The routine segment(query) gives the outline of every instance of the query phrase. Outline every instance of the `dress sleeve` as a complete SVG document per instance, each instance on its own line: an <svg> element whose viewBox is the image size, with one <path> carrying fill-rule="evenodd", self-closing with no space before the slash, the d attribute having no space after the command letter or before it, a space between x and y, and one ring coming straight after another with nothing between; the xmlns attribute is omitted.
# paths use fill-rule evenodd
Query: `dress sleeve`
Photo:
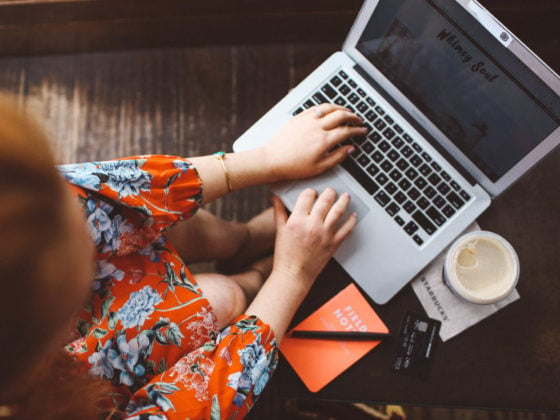
<svg viewBox="0 0 560 420"><path fill-rule="evenodd" d="M209 419L241 419L246 415L264 388L277 365L278 357L278 347L271 328L256 317L241 315L222 331L215 342L209 342L180 359L175 365L158 375L134 394L127 409L128 420L140 420L145 418L166 419L202 418Z"/></svg>
<svg viewBox="0 0 560 420"><path fill-rule="evenodd" d="M174 156L151 155L132 157L109 161L59 165L59 172L74 188L83 205L89 230L97 246L99 254L103 256L116 255L123 255L152 243L167 229L179 221L191 217L202 204L202 185L196 169L188 160Z"/></svg>

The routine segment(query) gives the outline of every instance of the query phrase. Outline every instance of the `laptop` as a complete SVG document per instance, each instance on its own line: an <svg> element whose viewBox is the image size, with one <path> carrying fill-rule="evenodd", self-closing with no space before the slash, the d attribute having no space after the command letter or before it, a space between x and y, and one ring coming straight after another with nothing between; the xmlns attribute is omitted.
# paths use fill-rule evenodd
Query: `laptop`
<svg viewBox="0 0 560 420"><path fill-rule="evenodd" d="M382 304L388 301L477 218L493 200L560 144L560 79L549 67L475 0L367 0L362 7L340 52L334 53L239 138L232 147L236 152L263 146L292 116L307 108L326 102L336 103L349 108L362 117L370 130L366 136L350 139L357 150L341 164L318 177L272 186L273 190L291 210L302 189L310 186L320 192L329 186L352 194L351 210L358 214L358 226L333 256L354 280L375 302Z"/></svg>

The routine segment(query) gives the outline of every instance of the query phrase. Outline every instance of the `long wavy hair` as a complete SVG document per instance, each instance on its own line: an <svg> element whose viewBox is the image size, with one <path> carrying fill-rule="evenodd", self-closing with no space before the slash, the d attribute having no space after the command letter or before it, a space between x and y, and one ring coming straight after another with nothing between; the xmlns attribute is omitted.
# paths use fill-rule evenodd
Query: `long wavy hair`
<svg viewBox="0 0 560 420"><path fill-rule="evenodd" d="M61 332L70 325L72 314L65 313L56 292L64 284L54 276L59 276L65 260L53 261L53 255L63 255L68 229L62 204L65 199L65 186L55 167L55 162L46 137L30 117L19 111L9 98L0 97L0 274L1 278L0 315L0 417L24 419L85 419L98 417L96 405L109 392L100 381L92 379L57 345L53 345L54 337L61 337Z"/></svg>

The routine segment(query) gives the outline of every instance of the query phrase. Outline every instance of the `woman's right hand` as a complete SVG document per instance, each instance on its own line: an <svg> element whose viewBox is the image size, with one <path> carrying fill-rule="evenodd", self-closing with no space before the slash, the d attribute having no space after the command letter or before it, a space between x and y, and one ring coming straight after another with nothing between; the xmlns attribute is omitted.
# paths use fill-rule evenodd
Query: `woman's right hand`
<svg viewBox="0 0 560 420"><path fill-rule="evenodd" d="M318 196L316 191L312 189L307 189L301 192L291 214L288 218L285 208L278 197L273 198L277 231L274 257L273 270L282 274L286 277L300 282L309 288L343 241L353 230L357 222L357 217L353 213L343 219L350 202L350 194L342 193L337 199L335 190L329 187Z"/></svg>

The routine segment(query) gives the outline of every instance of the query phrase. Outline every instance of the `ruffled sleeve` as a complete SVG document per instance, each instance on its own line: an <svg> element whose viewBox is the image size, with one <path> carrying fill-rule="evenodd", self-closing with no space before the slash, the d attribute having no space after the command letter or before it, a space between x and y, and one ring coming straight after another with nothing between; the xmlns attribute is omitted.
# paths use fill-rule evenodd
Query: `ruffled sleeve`
<svg viewBox="0 0 560 420"><path fill-rule="evenodd" d="M188 160L173 156L147 155L100 162L60 165L59 170L62 175L74 188L83 205L89 230L101 256L124 255L144 247L158 239L161 233L179 221L191 217L202 204L202 185L196 169Z"/></svg>
<svg viewBox="0 0 560 420"><path fill-rule="evenodd" d="M243 418L248 412L266 385L277 364L277 344L272 331L269 326L255 317L243 315L234 320L231 325L221 332L215 342L208 342L198 349L181 358L175 365L155 377L133 395L127 410L129 420L138 420L146 418L177 419L194 418L217 419L226 418L230 419Z"/></svg>

